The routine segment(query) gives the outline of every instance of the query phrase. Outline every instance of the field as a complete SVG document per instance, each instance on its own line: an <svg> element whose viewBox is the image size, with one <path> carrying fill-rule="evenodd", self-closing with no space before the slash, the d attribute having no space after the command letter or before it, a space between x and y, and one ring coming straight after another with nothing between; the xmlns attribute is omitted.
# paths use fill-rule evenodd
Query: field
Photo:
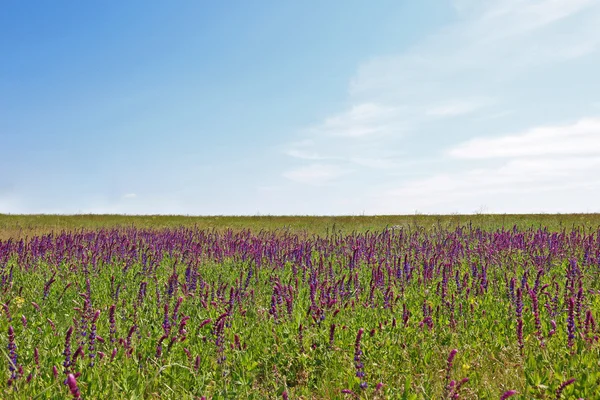
<svg viewBox="0 0 600 400"><path fill-rule="evenodd" d="M522 399L597 398L600 391L600 331L595 319L600 311L600 215L521 215L328 217L0 216L0 338L4 362L0 363L0 387L5 398L172 399L335 399Z"/></svg>

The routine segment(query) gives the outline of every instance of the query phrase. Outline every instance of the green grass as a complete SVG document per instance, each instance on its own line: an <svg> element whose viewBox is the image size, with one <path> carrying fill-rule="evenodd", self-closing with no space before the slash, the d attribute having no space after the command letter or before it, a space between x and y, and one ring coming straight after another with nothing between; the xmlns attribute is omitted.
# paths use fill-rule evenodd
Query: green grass
<svg viewBox="0 0 600 400"><path fill-rule="evenodd" d="M0 239L29 237L50 232L73 231L84 229L92 229L134 226L138 228L150 228L154 229L184 227L197 227L201 229L241 229L264 230L284 229L296 232L323 234L332 230L341 231L346 233L354 231L363 232L368 230L378 231L391 226L413 226L434 227L439 225L448 228L469 224L489 230L516 225L519 229L544 226L553 231L578 226L593 228L600 226L600 214L525 214L521 215L509 214L445 215L401 215L379 216L164 216L158 215L136 216L110 215L14 215L0 214Z"/></svg>

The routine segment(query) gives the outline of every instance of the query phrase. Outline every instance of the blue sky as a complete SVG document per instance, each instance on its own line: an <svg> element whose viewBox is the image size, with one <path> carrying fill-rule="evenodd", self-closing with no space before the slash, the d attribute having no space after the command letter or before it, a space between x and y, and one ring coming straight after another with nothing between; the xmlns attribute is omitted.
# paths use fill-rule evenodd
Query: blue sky
<svg viewBox="0 0 600 400"><path fill-rule="evenodd" d="M506 212L600 212L600 207L600 62L600 0L516 0L328 1L128 2L72 1L4 1L0 14L0 213L257 214L380 214Z"/></svg>

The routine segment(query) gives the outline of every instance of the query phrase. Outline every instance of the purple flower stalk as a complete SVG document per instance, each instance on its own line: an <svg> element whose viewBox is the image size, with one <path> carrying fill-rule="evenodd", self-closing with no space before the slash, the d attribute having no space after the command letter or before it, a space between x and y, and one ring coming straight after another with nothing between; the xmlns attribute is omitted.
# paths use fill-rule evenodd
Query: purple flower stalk
<svg viewBox="0 0 600 400"><path fill-rule="evenodd" d="M112 304L109 309L109 332L110 342L113 343L116 341L116 331L115 310L115 304Z"/></svg>
<svg viewBox="0 0 600 400"><path fill-rule="evenodd" d="M118 351L116 347L114 348L113 349L111 353L111 363L115 358L116 356Z"/></svg>
<svg viewBox="0 0 600 400"><path fill-rule="evenodd" d="M521 355L523 356L524 352L523 328L522 309L523 311L522 293L522 289L517 287L516 311L516 324L517 322L516 333L518 342Z"/></svg>
<svg viewBox="0 0 600 400"><path fill-rule="evenodd" d="M85 294L81 294L84 296L84 302L83 309L81 312L81 318L79 328L80 326L80 334L81 336L79 341L80 345L84 345L88 332L87 333L88 325L88 321L91 303Z"/></svg>
<svg viewBox="0 0 600 400"><path fill-rule="evenodd" d="M167 336L169 335L163 334L160 338L157 344L157 346L155 356L158 358L162 356L162 342L169 337Z"/></svg>
<svg viewBox="0 0 600 400"><path fill-rule="evenodd" d="M100 314L100 310L97 310L93 317L92 318L91 332L90 333L88 349L90 361L90 367L94 367L94 359L96 355L95 351L96 331L97 330L96 323L98 319Z"/></svg>
<svg viewBox="0 0 600 400"><path fill-rule="evenodd" d="M447 394L450 393L454 386L455 385L450 386L451 369L452 369L454 359L459 350L455 349L452 349L447 359L446 376L445 375L446 385L446 390Z"/></svg>
<svg viewBox="0 0 600 400"><path fill-rule="evenodd" d="M539 312L539 307L538 298L536 294L533 290L528 291L532 301L532 311L534 316L535 322L536 330L535 334L539 341L541 346L545 347L541 324Z"/></svg>
<svg viewBox="0 0 600 400"><path fill-rule="evenodd" d="M12 326L9 326L8 331L8 340L9 362L9 369L11 373L11 378L10 376L9 382L14 381L18 376L18 356L16 350L14 330Z"/></svg>
<svg viewBox="0 0 600 400"><path fill-rule="evenodd" d="M571 348L574 346L574 342L576 329L574 312L575 302L571 296L568 301L568 308L567 325L568 343L568 347Z"/></svg>
<svg viewBox="0 0 600 400"><path fill-rule="evenodd" d="M65 359L63 363L63 367L65 368L65 373L69 374L69 367L72 365L71 360L71 337L73 332L73 328L71 325L67 331L65 337L65 347L63 353Z"/></svg>
<svg viewBox="0 0 600 400"><path fill-rule="evenodd" d="M81 399L81 395L79 390L75 376L72 374L68 374L68 376L66 382L72 395L75 400L77 400Z"/></svg>
<svg viewBox="0 0 600 400"><path fill-rule="evenodd" d="M170 327L171 327L169 319L169 310L168 303L165 303L164 308L164 313L163 322L162 326L165 334L168 335L169 335L170 331Z"/></svg>
<svg viewBox="0 0 600 400"><path fill-rule="evenodd" d="M469 382L469 378L466 377L454 385L452 390L450 393L450 398L454 400L459 399L460 390L465 384Z"/></svg>
<svg viewBox="0 0 600 400"><path fill-rule="evenodd" d="M363 353L361 349L361 339L364 332L364 328L359 328L356 338L355 345L354 359L356 371L356 375L361 381L360 385L361 389L366 389L368 385L364 380L365 375L364 370L364 365L362 362L361 357Z"/></svg>
<svg viewBox="0 0 600 400"><path fill-rule="evenodd" d="M183 297L179 297L174 307L173 311L172 320L172 324L174 325L177 323L178 319L178 315L179 309L183 301Z"/></svg>
<svg viewBox="0 0 600 400"><path fill-rule="evenodd" d="M38 369L40 368L39 356L39 352L37 347L35 348L34 349L34 361Z"/></svg>
<svg viewBox="0 0 600 400"><path fill-rule="evenodd" d="M4 303L2 306L4 310L8 321L11 322L12 320L12 318L8 304Z"/></svg>
<svg viewBox="0 0 600 400"><path fill-rule="evenodd" d="M77 349L73 355L72 364L73 366L76 362L78 357L84 357L85 354L84 353L83 346L80 345Z"/></svg>
<svg viewBox="0 0 600 400"><path fill-rule="evenodd" d="M128 335L125 342L125 346L124 346L127 351L126 353L130 355L131 354L133 350L131 344L132 346L132 338L133 334L137 328L137 325L134 324L129 330L128 333Z"/></svg>
<svg viewBox="0 0 600 400"><path fill-rule="evenodd" d="M227 358L224 354L224 342L225 340L224 335L225 321L228 314L224 313L216 320L214 325L213 332L215 339L215 343L217 355L217 364L223 364Z"/></svg>
<svg viewBox="0 0 600 400"><path fill-rule="evenodd" d="M505 392L501 395L500 400L505 400L517 394L518 392L515 390L510 390Z"/></svg>
<svg viewBox="0 0 600 400"><path fill-rule="evenodd" d="M574 383L576 379L572 378L562 383L561 384L557 389L556 392L556 400L558 400L561 398L562 394L562 393L566 387Z"/></svg>
<svg viewBox="0 0 600 400"><path fill-rule="evenodd" d="M336 326L335 324L331 324L329 334L329 344L330 348L333 348L335 336L335 330Z"/></svg>

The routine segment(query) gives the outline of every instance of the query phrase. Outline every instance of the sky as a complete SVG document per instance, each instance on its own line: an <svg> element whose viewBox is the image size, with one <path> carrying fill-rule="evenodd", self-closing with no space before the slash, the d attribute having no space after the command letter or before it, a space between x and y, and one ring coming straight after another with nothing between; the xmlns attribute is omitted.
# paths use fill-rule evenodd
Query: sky
<svg viewBox="0 0 600 400"><path fill-rule="evenodd" d="M156 2L140 1L52 1L6 0L0 8L0 213L100 213L215 215L324 215L600 212L600 0L413 0L198 1Z"/></svg>

